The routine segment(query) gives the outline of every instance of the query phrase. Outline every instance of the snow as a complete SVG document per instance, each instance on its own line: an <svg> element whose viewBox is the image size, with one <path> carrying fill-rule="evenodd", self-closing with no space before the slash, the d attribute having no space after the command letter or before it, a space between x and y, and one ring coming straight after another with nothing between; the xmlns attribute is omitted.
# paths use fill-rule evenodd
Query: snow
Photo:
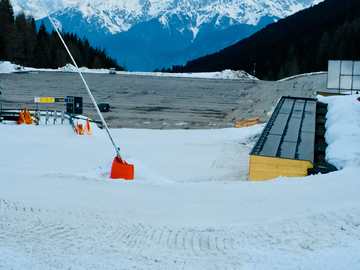
<svg viewBox="0 0 360 270"><path fill-rule="evenodd" d="M76 135L69 124L17 125L9 121L0 126L0 269L358 269L360 265L360 185L359 180L360 166L360 108L359 95L329 97L318 96L319 100L329 105L326 138L329 145L325 157L338 168L338 172L295 178L280 177L264 182L248 182L249 158L248 154L263 126L259 125L242 129L176 130L110 129L111 135L120 148L123 158L135 166L135 180L108 179L115 151L105 131L92 125L93 135ZM0 73L12 72L13 65L5 62L0 65Z"/></svg>
<svg viewBox="0 0 360 270"><path fill-rule="evenodd" d="M219 72L210 72L188 73L173 73L151 72L130 72L124 71L122 72L118 71L117 74L129 75L146 76L155 76L178 77L198 78L213 79L241 79L258 80L257 78L243 71L224 70ZM78 72L75 66L71 64L68 64L63 67L56 69L37 69L29 67L22 67L21 71L26 72L36 72L40 71L53 72ZM11 73L16 72L19 65L13 64L7 61L2 61L4 62L0 62L0 73ZM82 73L109 73L109 69L89 69L85 67L78 67Z"/></svg>
<svg viewBox="0 0 360 270"><path fill-rule="evenodd" d="M7 61L0 61L0 73L12 73L16 71L16 70L19 66L15 64L13 64Z"/></svg>
<svg viewBox="0 0 360 270"><path fill-rule="evenodd" d="M74 12L78 11L82 13L84 17L92 23L97 20L107 28L107 32L114 34L127 30L136 23L164 16L171 17L176 14L183 16L188 16L195 19L196 25L192 25L192 30L195 38L203 23L209 22L214 19L227 18L231 21L230 26L234 23L241 24L257 25L261 17L268 15L269 17L283 18L305 8L318 3L323 0L303 1L290 1L284 0L276 1L260 0L243 1L245 0L220 1L216 0L210 1L184 1L162 0L137 1L123 0L106 1L94 0L79 1L71 0L57 0L55 1L43 0L44 4L50 14L58 13L58 15L71 10ZM21 0L12 0L16 14L24 10L28 14L32 14L37 20L45 17L46 13L37 1Z"/></svg>
<svg viewBox="0 0 360 270"><path fill-rule="evenodd" d="M331 163L338 169L342 169L353 165L358 166L360 163L360 154L358 150L360 147L360 117L359 119L360 111L360 103L354 95L351 95L340 98L336 97L329 97L324 100L329 105L329 111L327 115L329 120L326 123L326 128L328 132L325 136L326 142L330 145L327 149L327 162ZM323 100L320 96L319 100Z"/></svg>
<svg viewBox="0 0 360 270"><path fill-rule="evenodd" d="M326 73L328 72L322 71L318 72L313 72L301 74L295 75L288 77L278 80L280 82L282 82L292 80L298 78L304 77L308 77L314 75L328 74Z"/></svg>
<svg viewBox="0 0 360 270"><path fill-rule="evenodd" d="M173 73L151 72L117 72L120 74L136 75L147 76L155 76L176 77L201 78L208 79L239 79L258 80L257 78L249 74L244 71L237 71L231 70L227 69L229 70L225 70L217 72L209 72L187 73Z"/></svg>

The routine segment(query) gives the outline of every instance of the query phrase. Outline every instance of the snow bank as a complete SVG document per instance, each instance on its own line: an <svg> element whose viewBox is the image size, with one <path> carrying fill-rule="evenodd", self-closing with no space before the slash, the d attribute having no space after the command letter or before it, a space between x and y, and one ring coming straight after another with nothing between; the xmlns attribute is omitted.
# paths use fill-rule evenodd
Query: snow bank
<svg viewBox="0 0 360 270"><path fill-rule="evenodd" d="M19 71L18 69L21 67L21 71L28 71L35 72L33 71L52 72L58 71L65 72L78 72L75 66L71 64L67 64L63 67L59 67L58 69L48 69L40 68L22 67L18 65L12 63L8 61L0 61L0 73L13 73ZM89 69L85 67L79 67L80 71L84 73L107 73L110 71L107 69Z"/></svg>
<svg viewBox="0 0 360 270"><path fill-rule="evenodd" d="M255 77L250 75L244 71L225 70L220 72L210 72L188 73L173 73L151 72L129 72L125 71L116 73L121 74L130 75L147 76L170 77L200 78L213 79L231 79L254 80L259 80ZM64 67L60 67L57 69L46 69L24 68L24 71L35 71L52 72L56 71L65 72L78 72L76 68L73 64L68 63ZM10 73L15 72L18 65L12 64L9 62L0 62L0 73ZM78 67L82 73L109 73L109 69L89 69L85 67Z"/></svg>
<svg viewBox="0 0 360 270"><path fill-rule="evenodd" d="M18 65L13 64L7 61L0 61L0 73L11 73L16 71L16 68Z"/></svg>
<svg viewBox="0 0 360 270"><path fill-rule="evenodd" d="M279 82L292 80L293 79L304 77L312 76L314 75L318 75L327 74L327 71L322 71L318 72L315 72L300 74L288 77L278 80Z"/></svg>
<svg viewBox="0 0 360 270"><path fill-rule="evenodd" d="M327 120L326 125L327 132L326 130L325 138L328 145L326 152L326 158L327 162L333 165L338 169L342 169L351 166L360 167L360 102L358 99L360 95L351 95L349 96L342 96L326 97L318 96L318 99L323 102L328 104L328 111L326 116Z"/></svg>
<svg viewBox="0 0 360 270"><path fill-rule="evenodd" d="M221 72L215 73L213 76L213 78L226 79L245 79L258 80L257 78L249 74L244 71L235 71L227 69Z"/></svg>
<svg viewBox="0 0 360 270"><path fill-rule="evenodd" d="M186 73L173 73L151 72L118 72L121 74L135 75L146 76L170 77L175 77L194 78L215 79L234 79L259 80L255 77L250 75L244 71L223 70L225 71L217 72L208 72Z"/></svg>
<svg viewBox="0 0 360 270"><path fill-rule="evenodd" d="M109 73L109 69L89 69L86 67L79 67L80 71L83 73ZM68 63L63 67L58 68L57 71L68 72L78 72L78 71L74 65Z"/></svg>

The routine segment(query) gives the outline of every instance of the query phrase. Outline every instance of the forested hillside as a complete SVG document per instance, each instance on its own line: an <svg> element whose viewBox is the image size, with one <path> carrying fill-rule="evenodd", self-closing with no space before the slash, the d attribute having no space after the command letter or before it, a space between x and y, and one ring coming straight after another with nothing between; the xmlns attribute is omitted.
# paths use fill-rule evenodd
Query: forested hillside
<svg viewBox="0 0 360 270"><path fill-rule="evenodd" d="M13 10L12 6L9 0L0 0L0 60L6 60L21 65L39 68L58 68L72 62L58 36L54 29L50 34L46 29L43 23L39 30L37 31L34 18L25 16L25 14L21 13L15 16ZM117 63L117 61L108 57L106 51L96 48L92 48L86 38L80 39L76 35L68 33L62 33L64 39L75 60L79 66L85 66L89 68L107 68L114 67L119 70L123 69Z"/></svg>
<svg viewBox="0 0 360 270"><path fill-rule="evenodd" d="M297 74L319 71L327 71L327 60L360 60L360 0L325 0L324 2L295 14L270 25L251 36L217 53L190 61L184 66L173 66L172 72L199 72L220 71L225 69L244 70L252 75L256 63L256 76L261 79L274 80Z"/></svg>

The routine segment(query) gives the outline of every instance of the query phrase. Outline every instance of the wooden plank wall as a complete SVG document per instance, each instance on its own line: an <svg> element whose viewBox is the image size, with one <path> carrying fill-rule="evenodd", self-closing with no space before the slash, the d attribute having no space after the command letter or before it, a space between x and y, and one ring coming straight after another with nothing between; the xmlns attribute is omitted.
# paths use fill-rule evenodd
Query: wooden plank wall
<svg viewBox="0 0 360 270"><path fill-rule="evenodd" d="M255 155L250 155L250 164L249 177L250 181L263 181L273 179L279 176L290 177L299 177L308 175L308 169L313 168L313 164L309 161L301 160L288 159L284 158L270 157Z"/></svg>

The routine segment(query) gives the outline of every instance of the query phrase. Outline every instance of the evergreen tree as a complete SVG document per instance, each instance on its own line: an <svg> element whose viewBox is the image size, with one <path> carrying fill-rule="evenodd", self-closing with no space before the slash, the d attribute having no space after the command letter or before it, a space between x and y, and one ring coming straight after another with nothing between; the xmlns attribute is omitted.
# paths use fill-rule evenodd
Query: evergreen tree
<svg viewBox="0 0 360 270"><path fill-rule="evenodd" d="M96 55L92 64L92 68L97 69L102 67L102 64L100 59L98 55Z"/></svg>
<svg viewBox="0 0 360 270"><path fill-rule="evenodd" d="M45 25L43 20L37 34L37 42L36 46L34 50L35 58L35 67L39 67L46 68L52 67L51 62L51 58L50 41L49 34L46 30L46 29Z"/></svg>
<svg viewBox="0 0 360 270"><path fill-rule="evenodd" d="M317 71L318 70L326 70L327 66L327 61L329 58L329 53L328 53L330 45L330 37L327 31L325 30L322 35L320 39L319 44L317 48L316 55L316 60L315 62Z"/></svg>
<svg viewBox="0 0 360 270"><path fill-rule="evenodd" d="M217 53L190 61L183 67L173 66L173 72L186 72L215 71L227 69L244 70L251 74L253 63L257 62L256 76L261 79L271 77L271 72L277 78L281 78L299 73L303 73L326 70L328 60L360 60L360 52L358 48L360 41L360 0L325 0L317 5L301 11L270 25L251 36Z"/></svg>
<svg viewBox="0 0 360 270"><path fill-rule="evenodd" d="M90 45L88 39L87 40L84 36L83 41L83 48L81 52L82 52L82 56L83 60L85 66L90 67Z"/></svg>
<svg viewBox="0 0 360 270"><path fill-rule="evenodd" d="M7 60L19 64L42 68L57 68L66 65L72 61L54 29L50 35L47 31L44 22L42 21L39 31L37 32L34 18L28 17L21 11L14 19L14 12L9 0L0 0L0 60ZM86 38L79 39L76 34L62 33L63 38L78 65L81 66L100 68L107 68L114 67L118 70L122 70L115 60L108 57L105 49L101 50L92 48Z"/></svg>
<svg viewBox="0 0 360 270"><path fill-rule="evenodd" d="M14 29L14 14L12 6L9 0L0 0L0 55L0 60L6 60L11 59L12 55L12 50L11 48L13 39Z"/></svg>
<svg viewBox="0 0 360 270"><path fill-rule="evenodd" d="M30 64L33 59L33 52L36 45L36 27L35 22L33 18L26 18L25 14L22 12L17 15L15 19L15 23L14 40L13 47L15 51L13 61L19 64L26 65Z"/></svg>
<svg viewBox="0 0 360 270"><path fill-rule="evenodd" d="M25 50L26 46L27 46L25 41L26 21L26 17L23 11L15 17L15 24L13 44L14 54L13 58L11 60L20 64L23 64L25 60Z"/></svg>

